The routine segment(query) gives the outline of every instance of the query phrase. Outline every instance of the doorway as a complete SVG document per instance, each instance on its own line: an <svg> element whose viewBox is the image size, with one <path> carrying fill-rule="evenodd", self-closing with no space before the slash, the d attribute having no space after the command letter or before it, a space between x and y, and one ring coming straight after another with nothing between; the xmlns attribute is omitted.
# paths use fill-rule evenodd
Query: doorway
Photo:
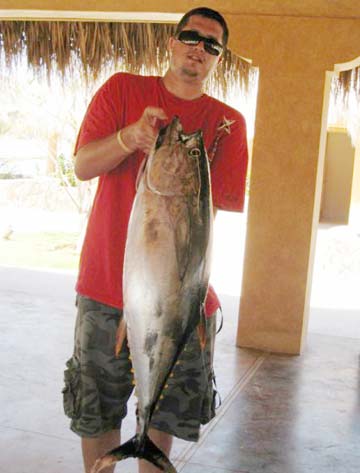
<svg viewBox="0 0 360 473"><path fill-rule="evenodd" d="M328 113L324 176L319 224L316 245L310 310L309 331L334 336L360 338L360 295L359 291L360 273L360 181L359 177L360 157L360 83L359 79L360 57L351 63L335 66L335 73L332 79Z"/></svg>

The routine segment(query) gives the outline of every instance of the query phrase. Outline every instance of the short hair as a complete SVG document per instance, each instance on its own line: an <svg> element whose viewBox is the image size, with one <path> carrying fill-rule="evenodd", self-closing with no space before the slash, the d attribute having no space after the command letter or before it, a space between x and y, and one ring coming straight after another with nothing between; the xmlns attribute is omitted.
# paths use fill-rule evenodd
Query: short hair
<svg viewBox="0 0 360 473"><path fill-rule="evenodd" d="M218 12L212 9L205 7L198 7L187 12L181 19L176 27L175 36L177 36L187 24L190 18L191 17L196 15L211 19L217 21L221 26L223 30L223 34L222 38L223 46L226 47L229 35L229 32L227 24L223 16Z"/></svg>

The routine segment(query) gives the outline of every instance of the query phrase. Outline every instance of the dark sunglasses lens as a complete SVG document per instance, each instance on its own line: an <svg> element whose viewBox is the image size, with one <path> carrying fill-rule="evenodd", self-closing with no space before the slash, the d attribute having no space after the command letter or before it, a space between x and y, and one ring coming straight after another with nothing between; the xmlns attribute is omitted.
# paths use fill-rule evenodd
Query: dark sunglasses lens
<svg viewBox="0 0 360 473"><path fill-rule="evenodd" d="M204 42L204 48L209 54L217 56L221 53L222 48L218 47L219 46L212 44L207 43L209 42Z"/></svg>
<svg viewBox="0 0 360 473"><path fill-rule="evenodd" d="M190 30L186 30L181 32L178 36L179 41L183 42L185 44L192 45L196 45L200 43L200 41L204 41L204 48L209 54L218 56L222 51L222 46L214 40L210 38L206 38L201 36L195 31Z"/></svg>
<svg viewBox="0 0 360 473"><path fill-rule="evenodd" d="M195 45L199 44L200 40L201 42L201 37L199 36L197 32L193 31L185 30L186 31L182 31L178 36L179 41L180 41L186 44Z"/></svg>

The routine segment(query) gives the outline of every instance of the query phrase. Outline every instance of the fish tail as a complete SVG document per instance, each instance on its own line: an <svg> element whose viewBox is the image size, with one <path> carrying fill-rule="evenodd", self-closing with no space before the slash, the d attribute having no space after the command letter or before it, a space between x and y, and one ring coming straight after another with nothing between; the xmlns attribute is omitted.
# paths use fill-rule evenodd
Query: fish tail
<svg viewBox="0 0 360 473"><path fill-rule="evenodd" d="M137 434L135 436L125 443L109 451L104 455L97 460L96 461L91 470L91 473L98 473L105 468L112 464L124 459L137 456L136 453L139 448L139 443Z"/></svg>
<svg viewBox="0 0 360 473"><path fill-rule="evenodd" d="M151 440L147 435L140 441L139 435L136 435L125 443L113 449L97 460L92 468L91 473L99 473L100 471L114 463L130 457L135 457L147 460L155 466L166 473L177 473L175 468L167 457Z"/></svg>
<svg viewBox="0 0 360 473"><path fill-rule="evenodd" d="M140 458L142 458L153 464L155 466L166 473L177 473L175 468L166 455L152 442L150 438L146 434L144 441L143 450L142 450Z"/></svg>

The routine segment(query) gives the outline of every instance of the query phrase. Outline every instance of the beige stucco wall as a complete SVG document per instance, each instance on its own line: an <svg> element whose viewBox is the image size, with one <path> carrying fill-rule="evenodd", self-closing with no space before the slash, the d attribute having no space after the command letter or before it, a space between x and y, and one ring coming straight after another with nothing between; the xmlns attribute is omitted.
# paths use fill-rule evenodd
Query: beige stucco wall
<svg viewBox="0 0 360 473"><path fill-rule="evenodd" d="M354 166L353 181L351 198L351 202L355 204L360 204L360 143L355 149L355 159Z"/></svg>
<svg viewBox="0 0 360 473"><path fill-rule="evenodd" d="M351 139L346 129L340 128L332 127L327 130L327 136L324 173L320 217L320 222L329 223L348 224L349 220L353 187L354 164L355 150L351 143Z"/></svg>
<svg viewBox="0 0 360 473"><path fill-rule="evenodd" d="M334 2L305 0L214 1L208 0L207 5L223 12L229 22L231 32L230 47L235 52L251 59L260 70L260 77L256 124L253 151L248 223L238 335L237 341L239 345L286 353L300 353L305 343L316 231L319 215L324 153L326 136L325 129L327 106L324 90L328 92L329 76L325 72L333 70L334 64L352 60L360 55L360 6L351 0ZM106 0L101 3L101 11L119 11L180 13L194 7L204 5L202 1L179 1L170 7L167 0L137 1L116 1ZM23 1L9 0L5 2L0 0L0 8L39 9L60 10L64 9L96 11L99 7L96 1L90 0L86 2L74 1ZM161 21L161 14L154 15Z"/></svg>
<svg viewBox="0 0 360 473"><path fill-rule="evenodd" d="M360 143L355 149L354 169L352 182L351 203L349 221L349 223L358 226L360 219Z"/></svg>

